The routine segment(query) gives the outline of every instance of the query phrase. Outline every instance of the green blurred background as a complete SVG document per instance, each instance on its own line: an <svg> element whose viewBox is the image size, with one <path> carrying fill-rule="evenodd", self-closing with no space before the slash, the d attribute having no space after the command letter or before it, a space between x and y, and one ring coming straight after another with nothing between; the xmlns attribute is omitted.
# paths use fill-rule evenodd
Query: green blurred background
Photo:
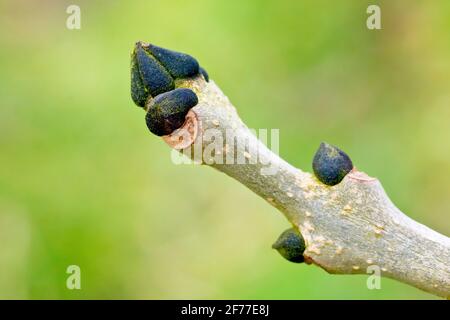
<svg viewBox="0 0 450 320"><path fill-rule="evenodd" d="M232 101L250 128L280 128L280 154L291 163L310 172L312 156L322 140L338 145L350 155L358 168L380 179L393 201L413 218L442 233L450 234L449 214L450 200L450 1L260 1L48 1L1 0L0 11L0 298L148 298L357 299L435 298L416 289L384 278L381 290L367 290L365 276L333 276L316 267L288 263L269 247L288 224L282 215L242 185L207 167L171 164L169 148L146 129L143 112L132 103L129 91L129 55L135 40L144 40L195 56ZM380 4L382 12L382 31L366 29L367 5ZM81 266L81 290L66 289L66 267L72 264ZM66 29L67 7L72 3L81 7L81 30Z"/></svg>

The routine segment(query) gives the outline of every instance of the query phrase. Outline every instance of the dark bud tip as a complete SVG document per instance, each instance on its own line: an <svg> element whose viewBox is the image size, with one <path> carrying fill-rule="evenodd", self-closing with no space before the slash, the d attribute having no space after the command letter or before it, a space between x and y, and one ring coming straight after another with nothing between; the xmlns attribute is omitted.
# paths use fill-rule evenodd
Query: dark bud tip
<svg viewBox="0 0 450 320"><path fill-rule="evenodd" d="M140 73L138 65L136 59L132 58L131 65L131 97L135 104L141 107L144 107L148 97L150 95L143 82Z"/></svg>
<svg viewBox="0 0 450 320"><path fill-rule="evenodd" d="M199 72L200 70L200 72L203 76L206 81L209 82L209 76L207 72L204 68L200 67Z"/></svg>
<svg viewBox="0 0 450 320"><path fill-rule="evenodd" d="M133 51L131 58L131 95L134 103L143 108L148 98L174 89L174 82L171 76L151 54L147 50L147 45L142 42L137 42Z"/></svg>
<svg viewBox="0 0 450 320"><path fill-rule="evenodd" d="M326 143L321 143L319 148L316 153L313 160L313 170L317 178L323 183L330 186L338 184L353 168L352 162L348 155L341 150L334 146L330 145Z"/></svg>
<svg viewBox="0 0 450 320"><path fill-rule="evenodd" d="M170 75L147 50L147 48L143 44L139 42L136 46L135 55L137 64L141 77L142 81L144 85L152 96L155 96L161 93L169 91L174 89L174 82Z"/></svg>
<svg viewBox="0 0 450 320"><path fill-rule="evenodd" d="M171 134L174 131L184 125L186 113L199 102L196 94L192 90L184 88L179 88L156 96L151 102L146 117L146 123L149 130L154 134L160 136Z"/></svg>
<svg viewBox="0 0 450 320"><path fill-rule="evenodd" d="M199 74L199 65L196 59L191 56L190 55L165 49L154 45L149 45L148 49L151 53L167 70L173 78L184 78L193 76Z"/></svg>
<svg viewBox="0 0 450 320"><path fill-rule="evenodd" d="M305 250L305 243L303 238L301 234L298 230L294 228L290 228L283 232L272 246L272 248L277 250L280 254L282 256L289 261L296 263L304 262L304 258L303 254Z"/></svg>
<svg viewBox="0 0 450 320"><path fill-rule="evenodd" d="M201 72L207 81L209 80L208 75L205 70L200 71L199 65L196 59L191 56L186 54L165 49L154 45L139 41L135 45L131 59L131 95L133 100L138 106L143 107L148 103L148 98L167 92L175 88L175 79L182 78L192 77L197 75Z"/></svg>

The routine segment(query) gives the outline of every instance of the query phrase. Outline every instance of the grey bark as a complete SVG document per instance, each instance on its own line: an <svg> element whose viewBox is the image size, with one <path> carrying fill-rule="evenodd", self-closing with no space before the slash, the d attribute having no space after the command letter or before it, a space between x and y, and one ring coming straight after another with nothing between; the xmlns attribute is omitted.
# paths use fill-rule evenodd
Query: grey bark
<svg viewBox="0 0 450 320"><path fill-rule="evenodd" d="M309 263L314 263L330 273L337 274L366 274L367 267L371 265L379 266L383 276L398 280L439 296L449 298L450 294L450 239L407 217L389 199L378 180L362 172L354 170L346 176L342 182L334 186L324 185L311 174L294 167L279 157L258 140L241 120L232 104L212 80L208 83L200 76L194 79L180 80L176 86L189 88L195 91L199 98L199 104L190 110L185 126L163 139L171 146L184 152L189 151L195 160L211 166L237 180L259 195L282 212L285 216L302 234L306 243L305 260ZM236 148L232 148L230 141L225 141L222 149L206 150L205 135L211 129L225 135L228 128L236 133ZM240 164L219 164L216 160L228 154L236 161L243 158L252 163ZM275 174L267 174L267 168L275 169ZM197 154L192 154L197 147ZM203 151L199 157L198 150Z"/></svg>

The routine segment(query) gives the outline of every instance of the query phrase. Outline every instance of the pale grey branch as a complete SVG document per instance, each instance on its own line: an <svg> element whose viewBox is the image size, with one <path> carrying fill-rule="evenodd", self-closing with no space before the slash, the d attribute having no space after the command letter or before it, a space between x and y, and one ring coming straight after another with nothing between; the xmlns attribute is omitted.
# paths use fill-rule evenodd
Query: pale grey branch
<svg viewBox="0 0 450 320"><path fill-rule="evenodd" d="M225 136L226 129L232 129L236 134L237 144L235 158L244 156L248 160L254 158L259 160L256 164L215 164L210 158L216 154L231 152L228 141L224 142L223 150L215 150L211 157L203 155L198 160L208 164L242 183L281 211L291 223L299 229L305 240L307 247L304 255L307 262L316 264L330 273L343 274L365 274L368 265L376 265L380 267L383 275L409 284L426 291L446 298L450 297L450 239L407 217L391 202L378 180L358 171L354 170L346 176L342 182L334 186L325 186L312 175L294 167L272 152L253 135L239 117L235 109L227 98L212 80L207 84L201 76L194 79L182 80L181 86L194 90L199 98L199 104L190 111L190 137L185 138L183 146L192 151L197 147L203 150L205 146L200 144L208 128L220 131ZM275 169L275 174L263 174L268 167ZM172 144L170 135L164 139ZM248 149L242 147L247 141Z"/></svg>

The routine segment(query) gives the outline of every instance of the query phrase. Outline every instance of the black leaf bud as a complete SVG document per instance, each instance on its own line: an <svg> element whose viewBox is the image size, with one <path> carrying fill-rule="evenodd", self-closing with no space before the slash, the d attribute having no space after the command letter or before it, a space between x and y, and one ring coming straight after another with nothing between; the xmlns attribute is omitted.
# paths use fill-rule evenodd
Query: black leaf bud
<svg viewBox="0 0 450 320"><path fill-rule="evenodd" d="M192 90L184 88L180 88L158 95L150 102L148 111L146 115L146 123L149 130L156 135L161 136L170 134L184 124L186 113L199 102L196 94Z"/></svg>
<svg viewBox="0 0 450 320"><path fill-rule="evenodd" d="M166 69L170 73L173 78L184 78L193 76L199 74L199 65L196 59L191 56L190 55L166 49L150 44L147 48L151 53Z"/></svg>
<svg viewBox="0 0 450 320"><path fill-rule="evenodd" d="M144 107L149 96L155 97L157 95L174 89L174 82L168 71L148 52L146 45L138 41L132 54L131 67L131 93L133 101L139 106Z"/></svg>
<svg viewBox="0 0 450 320"><path fill-rule="evenodd" d="M323 183L330 186L338 184L353 168L352 162L348 155L341 150L334 146L330 145L326 143L321 143L319 148L316 153L313 160L313 169L314 173L319 180Z"/></svg>
<svg viewBox="0 0 450 320"><path fill-rule="evenodd" d="M280 254L282 256L289 261L296 263L304 262L304 258L303 254L305 250L305 242L301 234L298 230L294 228L290 228L283 232L272 246L272 248L276 249Z"/></svg>

